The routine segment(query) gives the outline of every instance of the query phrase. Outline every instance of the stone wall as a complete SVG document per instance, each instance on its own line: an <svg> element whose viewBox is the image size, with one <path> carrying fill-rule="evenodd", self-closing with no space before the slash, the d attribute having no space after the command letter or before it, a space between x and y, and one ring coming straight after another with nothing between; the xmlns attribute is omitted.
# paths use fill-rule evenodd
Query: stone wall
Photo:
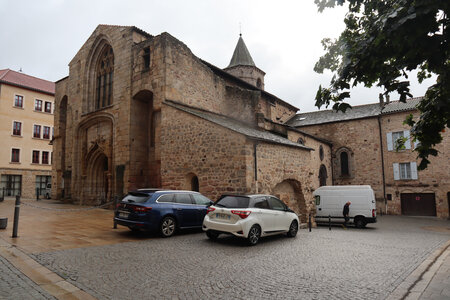
<svg viewBox="0 0 450 300"><path fill-rule="evenodd" d="M371 185L375 192L376 198L380 200L384 199L383 190L383 184L381 160L380 137L377 117L364 119L300 127L301 130L313 135L323 138L332 142L333 173L334 185ZM339 154L342 149L349 149L349 162L351 170L349 175L342 175L340 171Z"/></svg>
<svg viewBox="0 0 450 300"><path fill-rule="evenodd" d="M411 129L402 123L411 112L403 112L393 114L383 115L381 119L382 129L384 159L385 163L386 185L386 194L390 194L392 199L387 201L388 209L388 213L398 214L402 214L400 194L405 193L435 193L436 207L436 213L438 217L445 218L449 217L449 202L447 194L450 192L450 135L448 129L444 132L442 132L443 140L436 148L439 152L437 157L430 157L431 164L424 171L418 171L418 180L394 180L393 167L393 163L417 162L417 167L421 161L417 160L417 152L414 151L414 143L411 139L411 149L407 149L398 151L388 151L387 144L387 133ZM414 115L417 119L419 115L416 110Z"/></svg>
<svg viewBox="0 0 450 300"><path fill-rule="evenodd" d="M190 186L187 182L193 173L198 179L200 192L214 201L221 195L225 193L245 193L251 191L247 188L246 168L251 167L246 164L247 151L245 145L246 140L244 136L205 120L168 106L164 105L162 111L161 142L162 155L161 159L162 179L162 187L173 189L185 189Z"/></svg>

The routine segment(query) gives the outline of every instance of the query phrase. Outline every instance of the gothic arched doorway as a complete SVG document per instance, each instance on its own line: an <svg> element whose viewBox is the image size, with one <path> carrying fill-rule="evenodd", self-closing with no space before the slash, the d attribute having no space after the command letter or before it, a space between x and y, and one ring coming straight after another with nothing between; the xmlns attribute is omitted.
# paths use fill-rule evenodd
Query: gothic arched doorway
<svg viewBox="0 0 450 300"><path fill-rule="evenodd" d="M88 167L86 176L85 193L94 203L99 203L101 204L106 203L109 198L110 175L109 168L108 158L100 148L96 145L91 151L89 156L88 154L87 165Z"/></svg>

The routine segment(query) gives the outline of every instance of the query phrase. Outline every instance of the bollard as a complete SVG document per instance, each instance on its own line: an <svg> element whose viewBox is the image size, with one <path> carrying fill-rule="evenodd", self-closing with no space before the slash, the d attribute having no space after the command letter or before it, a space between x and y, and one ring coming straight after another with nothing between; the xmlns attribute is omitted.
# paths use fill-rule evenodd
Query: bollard
<svg viewBox="0 0 450 300"><path fill-rule="evenodd" d="M39 188L36 188L36 201L39 201Z"/></svg>
<svg viewBox="0 0 450 300"><path fill-rule="evenodd" d="M113 229L117 229L117 222L115 220L115 212L117 208L117 204L118 198L117 196L114 196L114 210L113 225Z"/></svg>
<svg viewBox="0 0 450 300"><path fill-rule="evenodd" d="M309 232L311 232L312 225L311 220L311 214L309 214Z"/></svg>
<svg viewBox="0 0 450 300"><path fill-rule="evenodd" d="M14 216L13 231L12 238L16 238L17 237L18 225L19 220L20 204L20 196L18 195L16 196L15 207Z"/></svg>
<svg viewBox="0 0 450 300"><path fill-rule="evenodd" d="M331 232L331 217L329 214L329 229Z"/></svg>

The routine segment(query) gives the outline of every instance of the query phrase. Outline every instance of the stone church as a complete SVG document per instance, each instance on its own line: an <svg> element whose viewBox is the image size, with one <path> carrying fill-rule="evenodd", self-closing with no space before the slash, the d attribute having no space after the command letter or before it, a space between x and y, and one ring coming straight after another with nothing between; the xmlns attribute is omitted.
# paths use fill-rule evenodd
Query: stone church
<svg viewBox="0 0 450 300"><path fill-rule="evenodd" d="M222 69L195 56L186 45L167 33L153 36L134 26L99 25L69 64L69 76L56 82L56 96L53 180L53 195L67 201L85 204L98 204L110 201L115 196L121 196L129 190L146 187L197 190L215 201L222 193L268 193L277 195L298 213L303 223L313 206L312 191L321 185L332 184L331 143L284 123L295 116L299 109L264 90L264 72L256 66L241 36L227 68Z"/></svg>

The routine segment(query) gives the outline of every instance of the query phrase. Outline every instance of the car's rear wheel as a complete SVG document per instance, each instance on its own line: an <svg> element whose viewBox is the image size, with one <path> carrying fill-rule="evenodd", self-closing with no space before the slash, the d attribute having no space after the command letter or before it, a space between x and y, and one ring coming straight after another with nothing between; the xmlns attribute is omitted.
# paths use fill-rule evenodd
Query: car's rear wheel
<svg viewBox="0 0 450 300"><path fill-rule="evenodd" d="M258 242L260 238L261 234L261 228L257 225L253 225L250 229L249 231L247 240L249 245L252 246L256 245Z"/></svg>
<svg viewBox="0 0 450 300"><path fill-rule="evenodd" d="M169 216L163 219L160 226L160 233L162 237L170 237L175 233L176 227L176 222L174 218Z"/></svg>
<svg viewBox="0 0 450 300"><path fill-rule="evenodd" d="M293 220L290 225L289 230L287 233L287 236L290 237L295 237L297 235L298 229L298 222L295 220Z"/></svg>
<svg viewBox="0 0 450 300"><path fill-rule="evenodd" d="M218 238L219 234L219 233L209 230L206 233L207 237L211 239L212 240L216 240Z"/></svg>

